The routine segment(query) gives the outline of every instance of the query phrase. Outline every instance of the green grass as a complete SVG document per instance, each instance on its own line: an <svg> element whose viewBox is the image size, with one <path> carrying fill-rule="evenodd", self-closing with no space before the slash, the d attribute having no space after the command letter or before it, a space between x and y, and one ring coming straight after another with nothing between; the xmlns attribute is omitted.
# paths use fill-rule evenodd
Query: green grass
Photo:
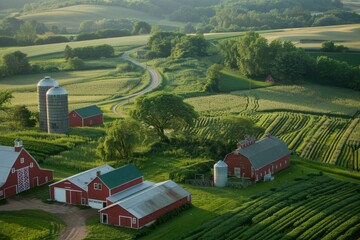
<svg viewBox="0 0 360 240"><path fill-rule="evenodd" d="M6 211L0 212L0 239L12 239L16 240L29 239L56 239L59 237L59 233L65 228L64 223L57 217L51 214L38 210L23 210L19 211Z"/></svg>
<svg viewBox="0 0 360 240"><path fill-rule="evenodd" d="M237 72L227 70L223 70L220 82L220 86L219 87L222 92L227 92L239 90L245 90L254 89L258 88L271 86L273 84L262 81L258 81L247 78L241 75Z"/></svg>
<svg viewBox="0 0 360 240"><path fill-rule="evenodd" d="M317 52L308 52L311 56L315 57L315 58L319 56L327 56L327 57L335 59L335 60L347 62L349 64L355 66L359 66L360 64L360 54L358 53L335 53Z"/></svg>

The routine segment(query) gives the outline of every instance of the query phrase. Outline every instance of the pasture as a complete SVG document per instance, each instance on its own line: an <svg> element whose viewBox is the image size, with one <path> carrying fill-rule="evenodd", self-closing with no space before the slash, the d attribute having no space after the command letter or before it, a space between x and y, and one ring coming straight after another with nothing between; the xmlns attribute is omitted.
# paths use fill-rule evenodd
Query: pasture
<svg viewBox="0 0 360 240"><path fill-rule="evenodd" d="M64 223L57 217L51 214L42 211L36 210L24 210L20 211L6 211L0 212L0 239L15 239L13 240L32 239L56 239L59 237L59 233L65 228Z"/></svg>

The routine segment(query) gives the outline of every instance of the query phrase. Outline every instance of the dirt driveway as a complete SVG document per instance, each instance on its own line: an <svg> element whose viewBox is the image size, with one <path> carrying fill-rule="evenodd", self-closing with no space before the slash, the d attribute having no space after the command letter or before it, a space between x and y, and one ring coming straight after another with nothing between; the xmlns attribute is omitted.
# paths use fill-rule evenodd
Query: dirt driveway
<svg viewBox="0 0 360 240"><path fill-rule="evenodd" d="M85 220L91 216L97 216L98 214L97 209L86 209L82 210L74 206L56 203L52 204L48 204L44 203L37 199L30 199L26 198L22 199L13 198L8 200L8 204L0 206L0 211L9 211L29 209L33 209L42 210L47 212L52 213L57 216L65 222L66 226L65 230L61 234L59 238L61 240L84 239L88 232L86 228Z"/></svg>

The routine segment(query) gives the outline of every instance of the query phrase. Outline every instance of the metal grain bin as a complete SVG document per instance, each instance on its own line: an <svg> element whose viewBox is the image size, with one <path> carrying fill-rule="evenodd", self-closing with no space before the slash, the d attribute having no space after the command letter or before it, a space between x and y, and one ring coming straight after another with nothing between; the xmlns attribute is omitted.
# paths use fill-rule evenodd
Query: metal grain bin
<svg viewBox="0 0 360 240"><path fill-rule="evenodd" d="M48 133L69 133L69 128L68 105L68 94L66 90L59 86L56 86L48 90L46 94L47 104L47 115Z"/></svg>
<svg viewBox="0 0 360 240"><path fill-rule="evenodd" d="M228 177L228 166L224 161L220 160L215 164L214 165L214 185L217 187L225 187L227 183Z"/></svg>
<svg viewBox="0 0 360 240"><path fill-rule="evenodd" d="M47 115L46 92L51 88L55 86L59 86L56 80L48 76L46 76L46 77L40 80L37 85L38 101L39 120L40 130L43 131L47 132L48 131L47 126Z"/></svg>

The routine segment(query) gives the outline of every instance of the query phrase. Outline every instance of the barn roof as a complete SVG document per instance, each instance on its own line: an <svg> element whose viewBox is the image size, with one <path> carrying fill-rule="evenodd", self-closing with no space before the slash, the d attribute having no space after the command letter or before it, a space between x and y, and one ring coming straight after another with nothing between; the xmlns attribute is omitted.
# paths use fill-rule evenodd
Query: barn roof
<svg viewBox="0 0 360 240"><path fill-rule="evenodd" d="M168 180L160 183L155 184L151 187L144 190L125 199L108 206L100 211L110 208L117 205L123 208L127 211L133 215L138 218L142 218L163 208L173 203L190 195L190 193L172 181Z"/></svg>
<svg viewBox="0 0 360 240"><path fill-rule="evenodd" d="M21 151L19 152L15 152L14 147L4 146L0 146L0 188L6 182L11 169L15 162L18 158Z"/></svg>
<svg viewBox="0 0 360 240"><path fill-rule="evenodd" d="M248 158L255 169L259 169L285 156L291 154L286 144L278 138L274 136L269 136L265 138L258 141L251 145L244 148L237 148L236 152Z"/></svg>
<svg viewBox="0 0 360 240"><path fill-rule="evenodd" d="M114 168L106 164L105 165L94 168L77 174L64 179L58 182L54 183L48 186L51 186L60 182L66 181L67 180L81 188L86 191L87 191L87 186L91 181L97 177L97 172L101 171L99 172L102 174L107 173L114 170Z"/></svg>
<svg viewBox="0 0 360 240"><path fill-rule="evenodd" d="M100 175L99 177L109 189L111 189L131 181L143 176L143 175L134 165L130 164L128 164L105 174Z"/></svg>
<svg viewBox="0 0 360 240"><path fill-rule="evenodd" d="M81 117L84 118L86 118L102 114L104 113L95 105L94 105L86 107L73 110Z"/></svg>
<svg viewBox="0 0 360 240"><path fill-rule="evenodd" d="M106 199L114 203L124 199L128 197L146 189L153 186L155 183L147 181L145 181L141 183L129 188L125 190L110 196Z"/></svg>

